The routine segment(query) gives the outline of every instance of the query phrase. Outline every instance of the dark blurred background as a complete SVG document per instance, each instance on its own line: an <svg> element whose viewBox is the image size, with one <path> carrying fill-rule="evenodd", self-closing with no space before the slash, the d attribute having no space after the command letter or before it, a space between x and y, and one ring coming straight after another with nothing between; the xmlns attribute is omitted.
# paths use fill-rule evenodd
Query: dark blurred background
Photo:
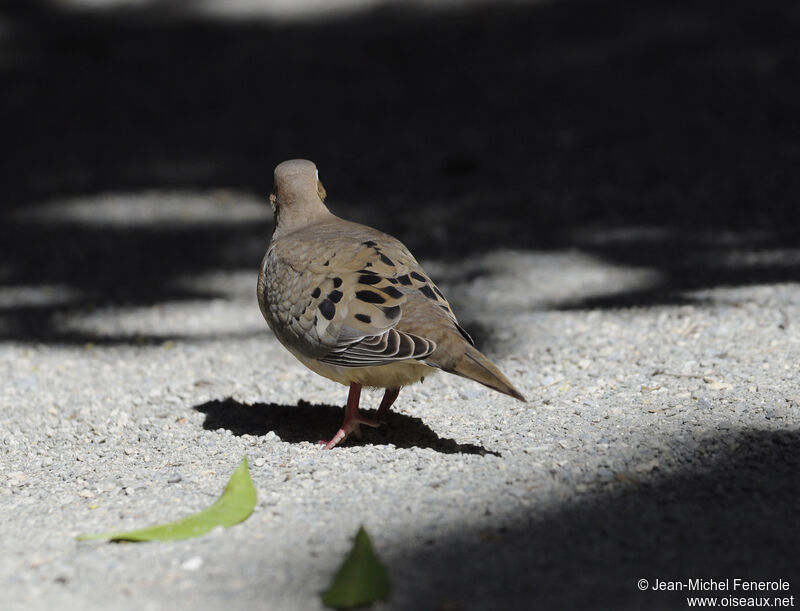
<svg viewBox="0 0 800 611"><path fill-rule="evenodd" d="M719 285L798 280L800 259L797 255L800 179L800 4L793 0L662 1L556 0L548 2L368 3L320 17L256 14L211 15L203 1L95 2L5 1L0 12L0 284L7 286L57 283L77 290L69 308L193 297L172 280L211 268L255 269L269 233L269 221L177 226L45 222L36 216L37 207L75 198L101 198L113 192L147 200L150 193L211 191L236 202L237 194L252 193L265 200L275 163L299 155L317 161L334 212L394 232L422 258L451 259L502 247L525 249L577 248L616 263L658 269L662 281L639 291L580 303L578 307L677 301L682 290ZM53 307L41 304L0 309L3 337L62 340L49 323ZM729 264L730 251L750 253Z"/></svg>

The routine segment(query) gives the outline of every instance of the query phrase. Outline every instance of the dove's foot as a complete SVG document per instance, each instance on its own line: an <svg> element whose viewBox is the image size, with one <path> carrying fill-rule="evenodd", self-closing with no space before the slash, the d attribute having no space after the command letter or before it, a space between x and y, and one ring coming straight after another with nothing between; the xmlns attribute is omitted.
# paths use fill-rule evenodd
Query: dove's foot
<svg viewBox="0 0 800 611"><path fill-rule="evenodd" d="M344 440L349 434L354 433L357 437L361 437L360 424L372 427L378 427L383 421L389 409L399 394L399 388L386 389L384 396L378 410L377 417L373 419L360 415L358 410L362 385L354 382L350 386L347 404L345 410L345 417L342 425L333 438L327 441L321 439L319 443L324 445L324 449L331 449Z"/></svg>

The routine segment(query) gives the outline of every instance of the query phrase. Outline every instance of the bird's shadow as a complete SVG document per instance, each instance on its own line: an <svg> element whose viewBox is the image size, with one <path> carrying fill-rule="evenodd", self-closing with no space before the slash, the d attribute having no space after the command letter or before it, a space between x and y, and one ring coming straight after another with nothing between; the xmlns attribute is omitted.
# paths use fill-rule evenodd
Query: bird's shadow
<svg viewBox="0 0 800 611"><path fill-rule="evenodd" d="M272 430L283 442L294 443L306 441L313 442L329 438L339 429L343 416L343 408L326 404L312 404L301 399L295 406L263 403L249 405L229 398L220 400L214 400L195 406L195 410L205 414L203 428L207 430L226 429L238 436L245 435L263 436ZM445 454L471 454L500 456L499 453L474 444L460 444L452 439L440 437L418 418L401 414L390 412L380 428L362 427L363 436L360 440L352 434L342 445L393 445L398 448L412 448L429 449ZM369 410L361 410L366 416Z"/></svg>

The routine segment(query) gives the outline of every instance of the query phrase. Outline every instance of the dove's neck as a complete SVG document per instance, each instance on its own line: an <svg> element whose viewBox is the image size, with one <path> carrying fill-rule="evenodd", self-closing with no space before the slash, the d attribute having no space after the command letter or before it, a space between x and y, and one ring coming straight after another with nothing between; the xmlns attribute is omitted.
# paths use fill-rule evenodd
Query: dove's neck
<svg viewBox="0 0 800 611"><path fill-rule="evenodd" d="M275 240L310 225L330 219L333 215L318 197L306 199L302 202L291 201L277 207L275 215L275 221L272 239Z"/></svg>

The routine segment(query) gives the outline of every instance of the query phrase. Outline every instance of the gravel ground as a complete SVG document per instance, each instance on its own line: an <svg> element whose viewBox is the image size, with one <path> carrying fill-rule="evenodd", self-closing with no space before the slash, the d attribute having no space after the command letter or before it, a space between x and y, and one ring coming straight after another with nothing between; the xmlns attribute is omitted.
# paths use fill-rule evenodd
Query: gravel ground
<svg viewBox="0 0 800 611"><path fill-rule="evenodd" d="M377 609L686 609L685 593L640 591L636 582L693 578L787 580L786 596L800 596L800 387L800 229L799 116L800 13L794 0L703 2L612 0L448 4L436 12L423 9L431 2L348 2L353 10L323 21L294 19L293 2L235 2L21 1L0 7L0 130L4 156L0 169L0 602L2 610L318 610L320 597L362 523L394 580L392 599ZM275 163L298 155L316 160L335 212L400 236L424 264L480 346L530 400L525 405L462 379L440 374L402 392L385 426L326 453L316 443L339 426L347 390L305 371L271 336L255 302L256 273L271 227L265 198ZM260 497L254 514L242 525L192 541L145 544L77 543L76 534L139 527L185 515L211 504L244 454Z"/></svg>
<svg viewBox="0 0 800 611"><path fill-rule="evenodd" d="M797 543L800 392L796 384L800 347L800 284L783 283L686 291L675 304L589 309L575 303L642 289L658 281L657 270L616 266L577 251L527 252L500 249L454 262L424 261L470 329L531 402L523 404L444 373L404 391L386 426L332 451L322 451L315 442L337 428L346 390L305 370L276 342L261 319L254 297L256 250L253 269L184 278L185 287L200 286L213 297L142 306L97 308L55 316L54 328L68 337L96 338L86 343L5 341L0 346L4 382L0 391L0 508L4 553L0 559L4 608L15 609L313 609L361 523L368 529L395 582L390 609L587 608L684 607L674 594L637 591L638 578L710 577L783 578L797 589ZM251 518L235 528L193 541L137 545L75 542L77 533L125 529L171 519L209 505L243 455L248 455L260 502ZM63 207L63 222L75 222L69 210L94 209L93 218L124 218L127 210L146 223L146 207L110 196ZM43 286L0 290L2 304L71 303L69 291ZM225 205L227 219L251 223L256 212L246 196ZM165 206L154 209L150 219L164 224ZM174 201L176 196L150 193L148 200ZM213 219L213 207L199 217Z"/></svg>

